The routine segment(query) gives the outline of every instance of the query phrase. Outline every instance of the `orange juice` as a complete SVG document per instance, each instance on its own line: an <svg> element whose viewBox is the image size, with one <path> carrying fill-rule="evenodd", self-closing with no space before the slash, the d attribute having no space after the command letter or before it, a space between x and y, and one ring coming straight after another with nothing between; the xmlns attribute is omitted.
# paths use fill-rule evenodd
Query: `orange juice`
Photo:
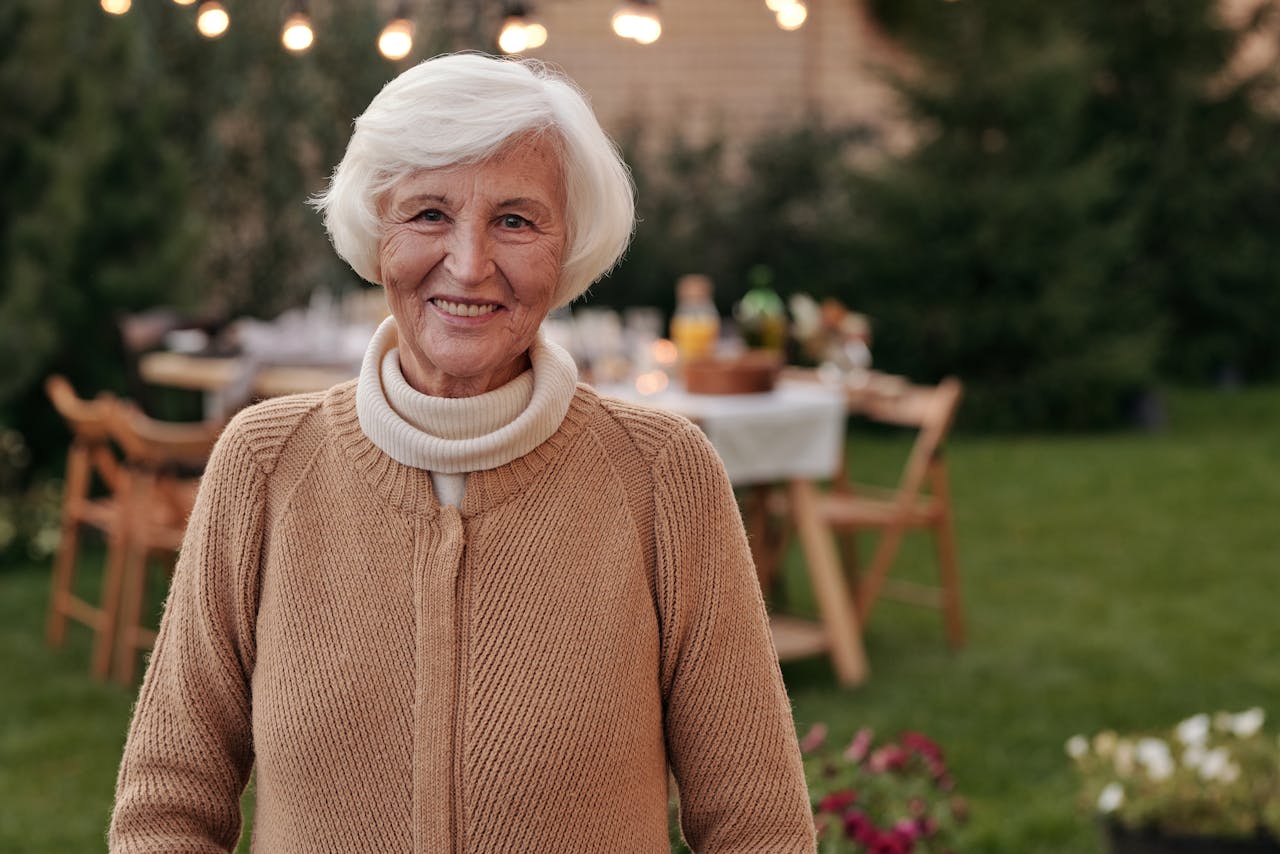
<svg viewBox="0 0 1280 854"><path fill-rule="evenodd" d="M713 313L706 314L702 313L682 315L678 312L671 320L671 337L676 346L681 361L686 362L708 357L714 354L716 343L718 339L720 322L718 317Z"/></svg>

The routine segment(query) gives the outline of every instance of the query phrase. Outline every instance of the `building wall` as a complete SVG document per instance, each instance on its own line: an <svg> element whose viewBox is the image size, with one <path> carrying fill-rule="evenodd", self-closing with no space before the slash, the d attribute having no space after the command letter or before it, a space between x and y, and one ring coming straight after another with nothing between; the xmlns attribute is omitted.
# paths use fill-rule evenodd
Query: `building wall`
<svg viewBox="0 0 1280 854"><path fill-rule="evenodd" d="M677 127L694 140L721 129L729 139L746 139L765 129L792 124L812 109L834 121L856 120L882 124L890 122L894 106L888 87L878 79L875 67L899 62L894 50L864 14L857 0L808 0L809 18L798 31L782 31L762 0L659 0L663 34L654 44L642 45L614 36L609 22L619 0L540 0L535 9L550 33L546 45L527 54L561 68L588 93L603 124L613 132L638 119L657 132Z"/></svg>

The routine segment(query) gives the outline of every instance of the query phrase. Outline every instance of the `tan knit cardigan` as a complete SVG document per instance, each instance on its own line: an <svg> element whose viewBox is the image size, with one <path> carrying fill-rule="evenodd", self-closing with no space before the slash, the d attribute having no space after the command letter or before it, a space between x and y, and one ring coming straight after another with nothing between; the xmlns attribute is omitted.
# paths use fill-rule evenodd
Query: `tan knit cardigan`
<svg viewBox="0 0 1280 854"><path fill-rule="evenodd" d="M684 834L697 852L808 852L814 849L812 821L791 716L734 498L716 455L698 430L681 419L607 399L580 385L560 430L532 452L500 468L470 473L461 510L436 502L427 472L397 463L371 443L358 427L352 382L323 393L272 400L237 415L214 450L188 530L156 648L141 690L120 771L109 844L115 852L200 852L232 850L242 829L239 800L252 767L257 769L253 850L263 852L665 852L668 767L679 784Z"/></svg>

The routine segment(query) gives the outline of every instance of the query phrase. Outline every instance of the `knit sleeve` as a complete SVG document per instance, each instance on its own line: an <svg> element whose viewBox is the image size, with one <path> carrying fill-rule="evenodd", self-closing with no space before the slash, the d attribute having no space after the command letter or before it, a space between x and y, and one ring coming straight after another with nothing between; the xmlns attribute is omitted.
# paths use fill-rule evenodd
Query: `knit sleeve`
<svg viewBox="0 0 1280 854"><path fill-rule="evenodd" d="M204 475L180 552L155 648L137 701L117 781L116 800L109 833L110 852L223 852L235 848L242 824L239 802L252 765L250 676L253 670L257 575L265 502L265 474L232 423L215 448Z"/></svg>
<svg viewBox="0 0 1280 854"><path fill-rule="evenodd" d="M680 792L682 830L695 852L811 852L815 850L814 831L804 774L788 700L770 635L767 617L737 505L722 464L701 431L686 425L660 454L655 467L655 526L662 636L661 676L665 702L665 731L669 758Z"/></svg>

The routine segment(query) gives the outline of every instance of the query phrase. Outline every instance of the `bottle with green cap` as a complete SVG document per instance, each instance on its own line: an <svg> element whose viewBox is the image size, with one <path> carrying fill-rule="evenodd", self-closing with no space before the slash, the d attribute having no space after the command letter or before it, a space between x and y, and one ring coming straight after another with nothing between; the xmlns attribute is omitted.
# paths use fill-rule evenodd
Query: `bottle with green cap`
<svg viewBox="0 0 1280 854"><path fill-rule="evenodd" d="M755 265L748 273L749 289L735 308L734 315L744 339L749 347L781 352L785 350L788 330L788 323L785 305L773 287L773 271L765 265Z"/></svg>

